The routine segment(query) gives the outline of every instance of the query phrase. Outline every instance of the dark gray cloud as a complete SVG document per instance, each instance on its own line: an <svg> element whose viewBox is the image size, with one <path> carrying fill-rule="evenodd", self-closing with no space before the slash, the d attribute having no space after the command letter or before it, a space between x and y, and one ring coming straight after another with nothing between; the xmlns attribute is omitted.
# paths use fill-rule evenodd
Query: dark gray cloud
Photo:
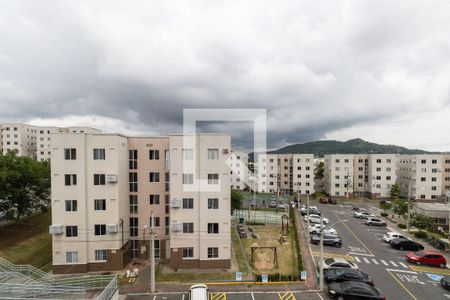
<svg viewBox="0 0 450 300"><path fill-rule="evenodd" d="M181 131L183 108L266 108L268 118L268 145L272 148L290 143L329 138L348 139L356 136L379 142L401 144L407 146L440 150L450 149L450 142L442 140L450 131L448 116L450 109L450 42L448 38L450 2L446 1L330 1L283 1L274 6L272 1L237 2L227 1L202 1L191 3L180 1L91 1L87 2L73 1L4 1L0 3L0 121L19 121L53 125L88 125L111 131L133 134L163 134ZM203 124L202 130L233 132L233 143L244 148L251 148L253 134L250 124Z"/></svg>

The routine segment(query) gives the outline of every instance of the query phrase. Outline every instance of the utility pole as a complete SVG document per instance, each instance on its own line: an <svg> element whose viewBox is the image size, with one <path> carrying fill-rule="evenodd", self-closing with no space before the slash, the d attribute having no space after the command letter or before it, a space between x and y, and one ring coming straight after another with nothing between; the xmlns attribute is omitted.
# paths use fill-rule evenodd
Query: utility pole
<svg viewBox="0 0 450 300"><path fill-rule="evenodd" d="M154 220L153 211L151 211L151 233L150 231L151 239L150 245L151 265L151 284L150 282L151 288L151 293L154 293L155 291L155 252L154 245L155 239L154 224Z"/></svg>
<svg viewBox="0 0 450 300"><path fill-rule="evenodd" d="M309 216L309 195L307 195L307 208L306 206L307 210L307 228L306 230L308 238L309 238L309 227L310 223Z"/></svg>
<svg viewBox="0 0 450 300"><path fill-rule="evenodd" d="M321 213L320 222L320 269L319 267L320 272L319 277L320 275L320 284L319 282L320 287L320 291L323 291L324 287L323 276L324 276L323 263L323 224L323 216Z"/></svg>
<svg viewBox="0 0 450 300"><path fill-rule="evenodd" d="M411 181L409 181L408 184L408 197L407 206L408 204L407 211L407 232L410 233L410 209L411 187Z"/></svg>

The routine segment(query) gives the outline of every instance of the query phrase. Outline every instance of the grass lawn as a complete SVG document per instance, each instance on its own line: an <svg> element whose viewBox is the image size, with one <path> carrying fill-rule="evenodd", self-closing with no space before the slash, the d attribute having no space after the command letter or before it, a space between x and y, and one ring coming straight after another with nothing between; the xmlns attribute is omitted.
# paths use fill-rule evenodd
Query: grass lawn
<svg viewBox="0 0 450 300"><path fill-rule="evenodd" d="M239 241L238 232L237 234L236 226L232 226L231 230L232 244L233 242L234 251L240 272L242 272L245 274L248 272L247 267L243 253Z"/></svg>
<svg viewBox="0 0 450 300"><path fill-rule="evenodd" d="M52 254L51 247L52 238L48 232L48 228L51 222L51 211L43 214L25 217L11 224L6 225L0 229L0 256L16 264L30 264L36 267L39 267L48 272L51 268L51 264L49 260Z"/></svg>
<svg viewBox="0 0 450 300"><path fill-rule="evenodd" d="M273 259L273 250L258 250L255 253L255 264L253 267L255 274L267 273L269 274L274 273L278 273L286 275L295 274L297 273L297 254L295 250L295 245L293 239L293 231L291 230L288 235L286 241L281 244L279 243L281 225L268 225L264 226L253 226L254 232L258 235L258 239L254 239L249 236L248 240L243 240L248 259L251 260L251 246L266 247L277 247L278 268L275 267Z"/></svg>
<svg viewBox="0 0 450 300"><path fill-rule="evenodd" d="M168 281L191 282L208 282L215 281L230 280L235 281L235 273L187 273L179 272L161 273L161 266L156 267L156 281Z"/></svg>

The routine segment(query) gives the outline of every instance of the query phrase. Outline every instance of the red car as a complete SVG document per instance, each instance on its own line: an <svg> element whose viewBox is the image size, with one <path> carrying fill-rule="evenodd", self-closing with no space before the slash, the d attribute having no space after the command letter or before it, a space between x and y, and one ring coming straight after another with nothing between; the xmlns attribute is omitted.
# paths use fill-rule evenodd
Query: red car
<svg viewBox="0 0 450 300"><path fill-rule="evenodd" d="M427 250L422 250L424 251L412 252L408 253L406 256L408 261L417 265L427 265L438 266L442 268L446 268L446 260L444 256L442 254L435 252Z"/></svg>
<svg viewBox="0 0 450 300"><path fill-rule="evenodd" d="M328 204L328 200L326 198L322 198L318 201L322 204Z"/></svg>

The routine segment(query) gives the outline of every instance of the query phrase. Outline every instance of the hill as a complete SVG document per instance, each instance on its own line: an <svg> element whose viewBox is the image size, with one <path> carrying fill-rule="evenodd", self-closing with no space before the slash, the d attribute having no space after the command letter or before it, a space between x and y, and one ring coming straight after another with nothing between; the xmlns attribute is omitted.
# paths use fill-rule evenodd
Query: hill
<svg viewBox="0 0 450 300"><path fill-rule="evenodd" d="M267 152L273 154L294 153L292 154L313 153L317 156L322 157L327 154L368 154L373 153L378 154L382 153L391 154L424 154L439 153L437 152L433 152L417 149L409 149L404 147L393 145L385 145L368 142L359 138L355 138L344 142L332 140L318 141L311 142L300 144L294 144L273 151Z"/></svg>

